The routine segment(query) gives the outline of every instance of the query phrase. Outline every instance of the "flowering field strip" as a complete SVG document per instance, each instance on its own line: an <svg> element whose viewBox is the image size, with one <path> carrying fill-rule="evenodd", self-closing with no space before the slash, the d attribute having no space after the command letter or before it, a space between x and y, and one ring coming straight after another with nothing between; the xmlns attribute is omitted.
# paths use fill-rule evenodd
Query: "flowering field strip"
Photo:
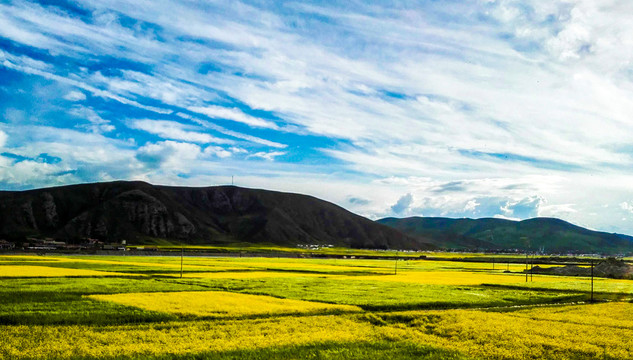
<svg viewBox="0 0 633 360"><path fill-rule="evenodd" d="M517 311L508 314L514 317L519 317L537 320L543 320L555 322L575 324L591 325L599 327L610 327L623 328L633 330L633 305L629 302L612 302L604 304L593 304L585 306L567 307L558 307L545 308L540 311L532 309Z"/></svg>
<svg viewBox="0 0 633 360"><path fill-rule="evenodd" d="M378 273L384 273L391 268L379 267L362 267L338 265L317 264L311 263L302 264L290 263L281 263L259 262L257 263L253 263L243 264L253 269L286 270L311 272L332 273L355 272Z"/></svg>
<svg viewBox="0 0 633 360"><path fill-rule="evenodd" d="M145 277L62 277L58 278L0 278L0 324L19 324L23 325L50 324L90 324L101 325L173 320L175 316L163 313L150 312L142 309L87 299L83 295L94 294L136 292L143 291L162 291L205 290L205 288L192 285L173 284Z"/></svg>
<svg viewBox="0 0 633 360"><path fill-rule="evenodd" d="M371 261L363 260L346 260L332 259L328 260L314 259L276 259L246 258L238 259L225 258L221 259L208 259L205 265L212 261L216 263L220 263L253 270L292 271L314 272L325 273L366 273L370 274L375 273L384 273L392 270L393 264L387 261L381 260L375 260Z"/></svg>
<svg viewBox="0 0 633 360"><path fill-rule="evenodd" d="M138 257L131 258L125 257L120 257L116 260L111 260L86 257L48 257L46 258L57 262L56 266L68 266L89 268L93 269L97 267L101 269L130 269L162 271L168 270L175 271L179 271L181 267L180 262L180 258L167 258L151 257L151 261L139 261ZM188 271L216 271L239 270L249 270L245 267L233 266L219 266L195 264L196 265L187 263L183 265L183 270Z"/></svg>
<svg viewBox="0 0 633 360"><path fill-rule="evenodd" d="M587 277L570 276L536 275L528 276L527 283L525 274L495 272L495 271L474 272L470 271L406 271L400 272L396 275L385 275L361 276L345 277L349 279L425 284L446 285L505 285L529 289L587 292L591 291L591 279ZM621 294L633 294L633 280L594 278L594 292Z"/></svg>
<svg viewBox="0 0 633 360"><path fill-rule="evenodd" d="M542 276L549 281L537 281L535 276L533 282L510 284L516 288L547 290L570 291L574 291L591 292L591 279L587 277L559 276ZM616 294L633 296L633 280L594 278L594 291L597 293ZM490 284L495 284L491 282Z"/></svg>
<svg viewBox="0 0 633 360"><path fill-rule="evenodd" d="M255 349L246 349L229 351L200 353L195 355L196 359L232 360L239 359L302 359L319 360L323 359L336 360L361 359L383 360L406 359L445 360L464 360L472 359L460 353L413 342L396 342L386 339L375 339L370 341L332 342L278 346ZM170 356L169 360L189 360L192 356L182 355L180 356ZM166 360L168 357L158 357L157 359Z"/></svg>
<svg viewBox="0 0 633 360"><path fill-rule="evenodd" d="M56 267L27 265L0 265L0 278L9 277L62 277L85 276L139 276L135 274L127 274L111 272L80 269L72 269Z"/></svg>
<svg viewBox="0 0 633 360"><path fill-rule="evenodd" d="M169 358L179 355L237 350L272 348L288 345L313 344L322 344L335 341L339 342L374 341L380 338L374 326L367 322L356 321L348 316L306 316L296 317L290 316L264 319L174 322L93 327L89 326L0 326L0 332L3 336L0 342L0 359L41 359L112 358L123 359L127 357L146 358L150 356Z"/></svg>
<svg viewBox="0 0 633 360"><path fill-rule="evenodd" d="M390 273L394 271L396 264L396 260L373 260L351 259L292 259L288 258L276 259L246 258L199 258L194 260L185 259L186 262L195 262L196 264L209 266L213 264L217 265L221 264L253 269L289 270L300 271L327 272L349 272L373 274ZM521 272L526 268L524 264L487 263L425 260L398 260L397 265L399 271L461 271L466 270L502 273L506 270Z"/></svg>
<svg viewBox="0 0 633 360"><path fill-rule="evenodd" d="M628 325L621 326L619 317L633 310L628 303L533 308L512 312L495 312L474 310L417 311L328 316L285 317L238 320L172 322L110 326L0 326L4 341L0 342L0 357L10 359L28 358L32 359L115 358L177 358L183 356L202 358L220 358L221 352L234 351L233 355L245 354L252 358L292 358L283 348L290 346L306 346L308 350L300 354L327 354L327 350L337 349L348 356L323 356L318 358L377 358L383 351L379 345L371 352L364 352L365 357L351 351L367 351L370 347L360 347L354 344L383 344L387 342L395 348L404 348L411 352L394 354L393 358L425 358L417 355L411 344L421 344L432 349L444 349L435 359L467 358L463 354L480 359L633 359L633 329ZM563 317L567 314L569 319L546 319L552 312Z"/></svg>
<svg viewBox="0 0 633 360"><path fill-rule="evenodd" d="M396 275L366 276L360 276L348 277L358 280L367 280L391 282L398 282L437 285L477 285L489 283L498 284L508 284L525 283L526 276L522 274L510 274L479 272L457 271L410 271L408 272L402 272ZM534 276L536 282L544 282L559 281L561 280L548 276Z"/></svg>
<svg viewBox="0 0 633 360"><path fill-rule="evenodd" d="M370 322L391 329L391 334L394 340L408 340L427 344L468 354L477 358L492 359L633 359L633 327L626 316L633 314L633 303L607 303L592 305L580 305L560 307L540 307L512 312L498 312L467 310L427 311L375 314L367 317Z"/></svg>
<svg viewBox="0 0 633 360"><path fill-rule="evenodd" d="M395 270L396 261L392 260L327 259L257 258L211 257L184 257L184 272L260 271L289 271L304 272L370 275L377 274L388 274ZM62 267L105 271L136 272L149 274L159 272L168 272L175 273L180 271L180 257L131 256L22 256L14 258L12 264L30 262L42 262L47 261L46 266ZM446 261L414 260L399 260L398 265L399 272L416 271L462 271L466 270L496 273L501 273L506 270L521 272L525 267L520 264L500 264ZM0 256L0 260L10 261L11 257Z"/></svg>
<svg viewBox="0 0 633 360"><path fill-rule="evenodd" d="M200 272L184 273L182 277L187 278L214 279L248 279L271 278L307 277L319 277L323 278L330 277L340 277L344 275L313 273L308 273L284 271L249 271L231 272L227 271L225 272ZM179 278L181 274L154 274L157 276L161 276Z"/></svg>
<svg viewBox="0 0 633 360"><path fill-rule="evenodd" d="M399 269L415 271L469 271L497 273L503 274L506 270L515 273L522 273L526 268L525 264L517 263L505 263L479 262L457 261L423 260L417 261L400 261L398 267ZM540 266L553 267L559 267L564 265L551 265L542 265Z"/></svg>
<svg viewBox="0 0 633 360"><path fill-rule="evenodd" d="M359 306L366 310L393 310L443 308L482 307L578 301L585 300L588 295L568 292L548 291L537 291L529 289L506 289L502 287L438 285L365 280L357 280L353 277L327 276L309 277L297 275L292 276L264 278L193 278L172 280L164 279L165 282L195 284L211 290L223 290L244 293L269 295L282 298Z"/></svg>
<svg viewBox="0 0 633 360"><path fill-rule="evenodd" d="M358 273L377 274L386 273L391 265L379 260L369 265L365 263L342 263L335 260L291 259L269 259L209 258L185 257L183 267L184 272L211 272L234 271L287 271L321 273ZM123 256L119 257L111 256L47 256L45 257L31 257L40 261L47 260L47 266L97 270L106 270L126 272L152 273L159 272L179 272L181 266L179 257L159 257ZM25 259L21 261L29 261Z"/></svg>
<svg viewBox="0 0 633 360"><path fill-rule="evenodd" d="M355 306L322 303L288 299L282 299L268 296L243 294L218 291L209 291L203 292L197 291L195 292L175 292L163 293L159 292L147 293L135 293L104 295L88 295L87 298L104 301L110 301L121 305L132 306L152 311L163 312L180 315L190 315L208 317L231 317L284 314L304 314L330 312L358 312L363 310Z"/></svg>
<svg viewBox="0 0 633 360"><path fill-rule="evenodd" d="M35 262L33 263L42 262L49 262L54 260L47 257L42 256L22 255L0 255L0 265L11 263L22 263Z"/></svg>

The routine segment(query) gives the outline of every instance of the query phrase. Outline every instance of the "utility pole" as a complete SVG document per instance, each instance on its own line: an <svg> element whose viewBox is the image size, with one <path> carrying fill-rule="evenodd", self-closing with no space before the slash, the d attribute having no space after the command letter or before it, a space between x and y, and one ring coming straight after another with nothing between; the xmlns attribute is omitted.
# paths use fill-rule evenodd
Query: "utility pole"
<svg viewBox="0 0 633 360"><path fill-rule="evenodd" d="M184 249L184 245L181 245L181 263L180 276L181 280L183 276L183 265Z"/></svg>
<svg viewBox="0 0 633 360"><path fill-rule="evenodd" d="M396 252L395 265L394 271L394 275L397 275L397 271L398 259L398 252Z"/></svg>
<svg viewBox="0 0 633 360"><path fill-rule="evenodd" d="M526 257L525 262L526 260L525 267L525 271L526 277L525 281L528 282L528 254L526 250Z"/></svg>
<svg viewBox="0 0 633 360"><path fill-rule="evenodd" d="M594 300L594 262L592 258L591 263L591 301L593 304Z"/></svg>
<svg viewBox="0 0 633 360"><path fill-rule="evenodd" d="M526 282L528 282L528 260L530 245L530 241L529 237L521 237L521 239L525 242L526 254L525 265Z"/></svg>

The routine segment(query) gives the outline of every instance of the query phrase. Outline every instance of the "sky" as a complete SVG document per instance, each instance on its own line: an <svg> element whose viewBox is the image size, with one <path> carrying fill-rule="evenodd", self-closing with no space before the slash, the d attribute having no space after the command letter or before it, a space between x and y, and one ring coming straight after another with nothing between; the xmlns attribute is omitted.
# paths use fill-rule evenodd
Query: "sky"
<svg viewBox="0 0 633 360"><path fill-rule="evenodd" d="M535 0L282 2L278 1L112 0L44 0L38 1L0 0L0 190L16 190L99 181L141 180L156 184L192 186L234 185L307 194L330 201L368 218L420 216L526 218L539 216L556 217L593 229L633 234L633 14L633 2L602 0Z"/></svg>

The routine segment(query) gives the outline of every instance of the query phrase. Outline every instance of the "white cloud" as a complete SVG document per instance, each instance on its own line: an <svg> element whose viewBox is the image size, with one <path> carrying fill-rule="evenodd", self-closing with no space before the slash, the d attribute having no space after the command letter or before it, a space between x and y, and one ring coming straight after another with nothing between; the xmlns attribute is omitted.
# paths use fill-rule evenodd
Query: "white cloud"
<svg viewBox="0 0 633 360"><path fill-rule="evenodd" d="M19 189L34 187L49 186L91 181L100 181L106 178L126 178L140 169L139 164L134 158L134 153L127 142L107 138L97 133L88 133L81 131L43 126L35 126L13 127L9 126L4 129L15 145L5 151L27 159L20 160L3 158L5 167L0 164L0 182L9 187ZM46 157L55 161L45 161Z"/></svg>
<svg viewBox="0 0 633 360"><path fill-rule="evenodd" d="M8 136L6 133L1 130L0 131L0 148L5 146L6 142L7 142Z"/></svg>
<svg viewBox="0 0 633 360"><path fill-rule="evenodd" d="M398 199L398 200L391 208L392 211L397 214L402 214L406 212L412 204L413 202L413 197L411 193L407 193Z"/></svg>
<svg viewBox="0 0 633 360"><path fill-rule="evenodd" d="M516 200L508 200L505 205L500 208L506 216L511 216L515 218L519 218L523 219L535 217L539 215L540 207L547 201L541 196L536 195Z"/></svg>
<svg viewBox="0 0 633 360"><path fill-rule="evenodd" d="M186 119L188 119L204 127L221 133L229 136L248 141L257 144L278 148L284 148L288 145L280 143L271 141L254 136L233 131L220 126L208 121L203 120L192 117L182 113L177 113L176 115Z"/></svg>
<svg viewBox="0 0 633 360"><path fill-rule="evenodd" d="M82 101L86 99L86 97L84 93L79 91L71 91L62 97L64 98L64 99L75 102L80 101Z"/></svg>
<svg viewBox="0 0 633 360"><path fill-rule="evenodd" d="M619 204L621 209L629 212L633 213L633 202L623 202Z"/></svg>
<svg viewBox="0 0 633 360"><path fill-rule="evenodd" d="M464 212L471 212L475 210L480 204L478 203L476 199L472 199L468 201L464 207Z"/></svg>
<svg viewBox="0 0 633 360"><path fill-rule="evenodd" d="M136 158L143 163L150 169L160 169L169 172L189 172L192 167L192 161L197 160L201 153L200 146L194 144L167 140L155 143L149 143L139 148L137 152Z"/></svg>
<svg viewBox="0 0 633 360"><path fill-rule="evenodd" d="M60 158L70 162L74 165L79 165L83 163L94 164L116 164L120 165L133 154L130 144L124 141L108 138L98 133L89 133L68 129L63 129L47 126L26 126L14 128L7 128L8 133L19 145L11 148L11 152L25 157L34 158L43 153Z"/></svg>
<svg viewBox="0 0 633 360"><path fill-rule="evenodd" d="M227 139L219 138L203 132L195 131L196 127L184 125L178 122L163 120L141 119L128 121L128 126L133 129L141 130L161 137L165 139L177 140L205 144L209 143L224 144L233 144L234 141Z"/></svg>
<svg viewBox="0 0 633 360"><path fill-rule="evenodd" d="M500 214L496 214L492 217L494 218L507 220L516 221L520 221L524 219L514 217L510 217L505 215Z"/></svg>
<svg viewBox="0 0 633 360"><path fill-rule="evenodd" d="M232 156L233 154L234 153L230 151L218 146L209 146L204 149L203 154L211 156L215 156L219 158L228 158Z"/></svg>
<svg viewBox="0 0 633 360"><path fill-rule="evenodd" d="M214 118L224 119L243 123L253 127L257 127L273 129L278 129L278 126L273 122L251 116L244 113L239 108L230 108L212 105L208 105L203 107L195 106L197 107L189 107L188 110L197 113L205 115Z"/></svg>
<svg viewBox="0 0 633 360"><path fill-rule="evenodd" d="M84 82L52 73L30 66L30 58L23 57L23 58L16 62L5 60L4 62L0 62L0 65L6 68L32 75L37 75L49 80L53 80L63 84L65 84L80 88L96 96L112 100L141 109L161 114L169 114L173 112L167 109L144 105L136 101L116 95L111 92L99 89Z"/></svg>
<svg viewBox="0 0 633 360"><path fill-rule="evenodd" d="M247 154L248 152L248 150L242 148L236 147L230 147L229 150L230 151L235 154Z"/></svg>
<svg viewBox="0 0 633 360"><path fill-rule="evenodd" d="M80 128L85 128L92 132L97 133L106 133L115 130L115 128L110 121L104 119L93 109L89 107L79 106L75 106L69 110L69 114L73 115L73 116L87 120L91 124L80 124L76 126Z"/></svg>
<svg viewBox="0 0 633 360"><path fill-rule="evenodd" d="M55 179L55 175L63 171L65 167L54 164L50 164L29 160L26 160L11 164L9 167L4 167L0 166L0 182L15 184L31 183L37 179L46 179L54 185L59 185L64 184L64 181L71 180L72 176L68 174L64 175L59 175L59 179Z"/></svg>
<svg viewBox="0 0 633 360"><path fill-rule="evenodd" d="M276 159L275 158L286 154L286 152L272 151L270 152L259 152L251 154L246 157L247 159L252 158L260 158L268 161L272 161Z"/></svg>

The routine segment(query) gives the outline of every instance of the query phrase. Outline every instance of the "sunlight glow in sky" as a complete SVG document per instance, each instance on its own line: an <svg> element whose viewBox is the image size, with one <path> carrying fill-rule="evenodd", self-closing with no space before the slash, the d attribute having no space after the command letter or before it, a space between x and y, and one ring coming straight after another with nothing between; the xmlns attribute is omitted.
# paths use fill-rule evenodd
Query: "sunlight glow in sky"
<svg viewBox="0 0 633 360"><path fill-rule="evenodd" d="M355 2L202 1L136 0L34 1L8 0L0 3L0 190L15 190L85 182L138 179L157 184L208 186L230 183L233 175L236 185L311 194L373 219L388 216L503 217L517 219L549 215L595 229L633 234L633 2L602 0L447 1Z"/></svg>

